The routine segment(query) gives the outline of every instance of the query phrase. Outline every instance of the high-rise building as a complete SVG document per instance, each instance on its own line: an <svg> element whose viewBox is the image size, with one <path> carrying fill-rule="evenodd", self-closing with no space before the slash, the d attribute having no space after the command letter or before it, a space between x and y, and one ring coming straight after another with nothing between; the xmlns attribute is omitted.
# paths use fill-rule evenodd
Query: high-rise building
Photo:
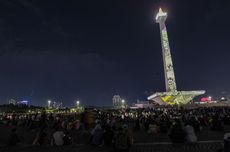
<svg viewBox="0 0 230 152"><path fill-rule="evenodd" d="M57 109L62 108L62 102L54 102L56 101L52 102L52 106L50 107Z"/></svg>
<svg viewBox="0 0 230 152"><path fill-rule="evenodd" d="M189 102L196 96L201 95L205 93L206 92L202 90L196 91L177 91L176 83L173 65L170 49L167 31L165 23L167 17L167 13L162 11L160 7L159 11L156 16L156 22L159 23L160 27L160 32L162 49L164 68L165 80L166 92L157 92L152 95L148 97L148 100L151 100L161 105L168 104L172 104L170 105L177 104L185 104Z"/></svg>
<svg viewBox="0 0 230 152"><path fill-rule="evenodd" d="M8 101L9 104L16 105L17 102L15 101L17 100L11 99Z"/></svg>

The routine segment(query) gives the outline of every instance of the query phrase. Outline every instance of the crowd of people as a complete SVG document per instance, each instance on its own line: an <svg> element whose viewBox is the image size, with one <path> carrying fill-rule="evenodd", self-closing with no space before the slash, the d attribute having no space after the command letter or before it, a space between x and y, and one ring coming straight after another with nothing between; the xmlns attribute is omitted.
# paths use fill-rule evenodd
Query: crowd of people
<svg viewBox="0 0 230 152"><path fill-rule="evenodd" d="M135 141L132 135L136 132L143 131L152 134L167 134L173 143L186 143L184 142L192 143L197 142L197 133L201 132L203 128L209 128L210 130L223 131L225 125L230 125L230 108L217 108L202 108L194 109L172 108L136 109L138 110L87 110L83 113L79 114L54 114L50 113L48 114L44 112L39 114L4 114L0 116L0 122L5 125L10 126L12 129L8 141L8 145L13 146L20 144L20 137L17 133L17 128L25 128L29 130L36 130L36 135L31 143L32 145L47 145L58 146L76 144L90 144L96 146L105 146L112 147L117 151L127 151Z"/></svg>

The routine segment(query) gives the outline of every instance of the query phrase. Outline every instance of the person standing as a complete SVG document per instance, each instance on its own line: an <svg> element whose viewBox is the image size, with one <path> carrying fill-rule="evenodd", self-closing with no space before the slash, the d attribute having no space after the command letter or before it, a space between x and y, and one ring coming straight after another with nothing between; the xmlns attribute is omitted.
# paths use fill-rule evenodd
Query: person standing
<svg viewBox="0 0 230 152"><path fill-rule="evenodd" d="M14 128L11 130L10 138L9 136L8 142L8 146L15 146L20 142L19 138L17 134L17 130L18 129Z"/></svg>
<svg viewBox="0 0 230 152"><path fill-rule="evenodd" d="M117 132L116 133L114 137L114 148L115 152L129 152L130 146L131 148L132 141L128 132L128 130L122 127L119 127Z"/></svg>

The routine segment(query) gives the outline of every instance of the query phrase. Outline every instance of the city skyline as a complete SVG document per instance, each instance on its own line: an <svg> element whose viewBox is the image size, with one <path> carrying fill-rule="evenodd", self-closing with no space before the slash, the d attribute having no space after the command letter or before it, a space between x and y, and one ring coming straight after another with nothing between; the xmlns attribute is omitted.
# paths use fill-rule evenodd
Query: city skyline
<svg viewBox="0 0 230 152"><path fill-rule="evenodd" d="M223 0L219 2L213 0L180 2L176 1L159 1L155 2L145 1L118 1L114 2L104 1L71 1L67 2L63 1L48 2L27 0L14 2L3 0L0 4L0 70L0 104L9 99L32 101L34 105L45 105L48 100L64 101L63 105L72 106L77 99L86 105L112 105L111 99L113 95L119 94L128 101L145 100L152 92L164 90L164 77L158 26L155 22L155 16L160 6L170 14L167 23L172 53L176 77L177 89L184 90L203 89L207 91L207 95L218 96L230 96L230 88L228 81L230 74L228 70L230 63L229 57L230 51L228 40L230 21L226 19L226 15L230 13L229 3Z"/></svg>

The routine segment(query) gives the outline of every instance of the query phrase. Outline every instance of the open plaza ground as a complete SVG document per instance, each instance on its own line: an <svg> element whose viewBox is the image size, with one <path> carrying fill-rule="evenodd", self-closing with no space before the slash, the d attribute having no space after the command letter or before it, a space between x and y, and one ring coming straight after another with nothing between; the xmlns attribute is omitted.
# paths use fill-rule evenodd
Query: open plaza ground
<svg viewBox="0 0 230 152"><path fill-rule="evenodd" d="M167 134L150 134L144 131L136 131L133 135L134 139L134 143L129 151L134 152L168 152L185 152L183 151L190 152L217 152L223 148L223 137L225 132L230 132L230 126L225 126L223 131L212 131L208 128L203 128L202 131L197 134L198 139L198 143L188 144L172 144ZM13 147L7 147L6 144L11 128L1 124L0 129L0 143L1 147L0 152L15 152L13 151L21 152L28 151L38 152L42 151L43 152L66 152L64 151L73 152L77 151L88 152L104 152L113 151L113 148L104 146L100 147L90 145L89 142L90 138L90 134L86 134L81 136L73 145L67 146L31 146L32 142L36 135L36 130L28 130L25 128L18 128L18 134L20 138L21 142L19 146Z"/></svg>

